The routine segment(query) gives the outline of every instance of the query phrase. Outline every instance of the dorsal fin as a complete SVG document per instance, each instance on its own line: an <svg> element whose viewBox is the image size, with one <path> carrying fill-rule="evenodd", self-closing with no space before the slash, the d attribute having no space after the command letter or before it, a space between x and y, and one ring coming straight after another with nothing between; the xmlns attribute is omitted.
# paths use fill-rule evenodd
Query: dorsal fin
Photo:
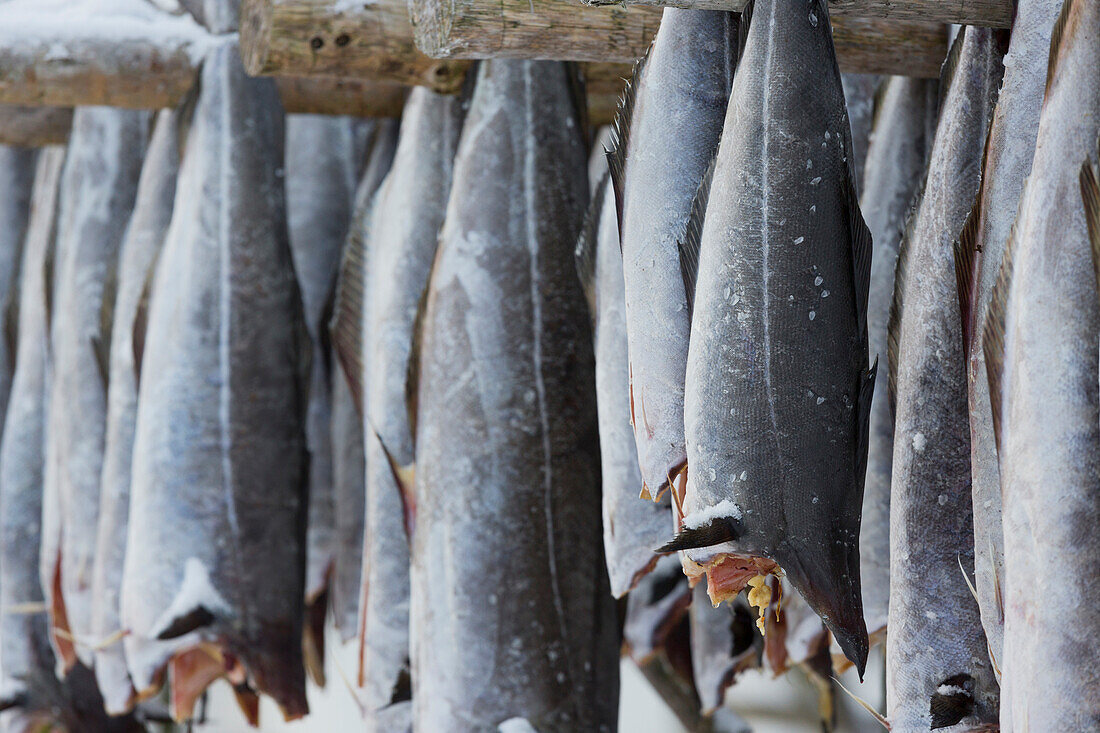
<svg viewBox="0 0 1100 733"><path fill-rule="evenodd" d="M968 26L961 26L942 65L939 81L939 101L937 118L942 117L943 107L949 93L957 71L966 34L968 30Z"/></svg>
<svg viewBox="0 0 1100 733"><path fill-rule="evenodd" d="M1064 39L1066 26L1075 0L1064 0L1062 7L1052 29L1048 59L1048 65L1044 93L1044 97L1049 92L1058 63L1062 43Z"/></svg>
<svg viewBox="0 0 1100 733"><path fill-rule="evenodd" d="M879 362L879 358L876 353L872 366L861 374L858 395L858 430L856 448L856 454L857 476L862 483L864 479L868 457L869 441L869 428L870 414Z"/></svg>
<svg viewBox="0 0 1100 733"><path fill-rule="evenodd" d="M896 404L896 388L900 343L900 328L903 311L903 303L908 271L908 259L911 248L911 242L923 195L924 183L916 195L908 213L904 230L899 242L894 279L894 291L888 321L887 343L888 391L892 412Z"/></svg>
<svg viewBox="0 0 1100 733"><path fill-rule="evenodd" d="M373 196L354 215L341 258L334 302L332 319L329 324L330 338L347 381L352 397L360 416L364 416L363 353L363 309L365 301L366 261L373 201Z"/></svg>
<svg viewBox="0 0 1100 733"><path fill-rule="evenodd" d="M953 243L954 260L959 310L963 335L963 345L965 358L969 359L971 350L975 318L973 297L974 293L974 281L979 253L978 236L985 179L983 175L976 198L958 237Z"/></svg>
<svg viewBox="0 0 1100 733"><path fill-rule="evenodd" d="M873 249L872 235L862 215L854 175L849 161L846 166L846 192L852 255L853 279L855 288L858 332L865 344L867 340L867 316Z"/></svg>
<svg viewBox="0 0 1100 733"><path fill-rule="evenodd" d="M637 93L653 46L652 42L644 56L634 64L630 80L628 80L620 97L617 113L611 128L610 145L606 152L611 183L615 194L617 218L619 227L621 248L626 159Z"/></svg>
<svg viewBox="0 0 1100 733"><path fill-rule="evenodd" d="M586 213L574 253L575 265L589 309L590 318L595 321L597 312L595 283L599 230L601 223L601 214L604 205L609 178L609 174L605 172L601 177Z"/></svg>
<svg viewBox="0 0 1100 733"><path fill-rule="evenodd" d="M717 150L705 171L695 194L685 229L678 243L680 265L690 318L693 311L698 271L701 237L718 154Z"/></svg>
<svg viewBox="0 0 1100 733"><path fill-rule="evenodd" d="M985 359L995 440L999 452L1001 445L1001 422L1002 382L1005 354L1005 324L1007 307L1014 267L1014 256L1017 234L1017 226L1015 222L1009 235L996 280L991 292L990 301L982 335L982 346Z"/></svg>
<svg viewBox="0 0 1100 733"><path fill-rule="evenodd" d="M1100 290L1100 174L1087 157L1082 164L1079 177L1082 198L1085 211L1085 216L1091 251L1099 292ZM1100 138L1098 138L1097 147L1097 158L1100 162Z"/></svg>

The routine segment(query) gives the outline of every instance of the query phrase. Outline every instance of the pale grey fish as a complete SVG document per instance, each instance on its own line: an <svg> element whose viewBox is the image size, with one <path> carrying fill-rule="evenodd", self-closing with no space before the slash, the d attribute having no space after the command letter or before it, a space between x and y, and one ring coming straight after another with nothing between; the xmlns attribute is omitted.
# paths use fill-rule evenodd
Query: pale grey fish
<svg viewBox="0 0 1100 733"><path fill-rule="evenodd" d="M877 75L846 73L841 78L851 129L853 157L851 163L856 179L857 192L862 194L865 163L874 117L876 92L885 79Z"/></svg>
<svg viewBox="0 0 1100 733"><path fill-rule="evenodd" d="M410 699L409 606L409 542L415 523L415 401L411 401L410 364L414 370L418 359L417 315L434 261L451 185L454 157L462 127L464 99L440 95L422 87L412 90L405 106L393 164L376 197L368 251L369 277L363 311L364 343L363 384L367 394L365 427L366 485L365 537L360 603L360 634L359 683L363 690L368 729L386 730L374 712Z"/></svg>
<svg viewBox="0 0 1100 733"><path fill-rule="evenodd" d="M844 653L862 671L868 651L859 584L858 536L867 446L867 422L875 371L867 368L866 307L872 242L859 210L851 168L850 132L826 5L822 0L758 0L741 17L749 29L729 106L700 237L685 240L685 263L698 254L685 409L689 463L683 532L663 550L688 549L684 568L696 578L706 572L713 602L732 598L751 582L751 605L766 607L770 601L765 576L782 570L832 632Z"/></svg>
<svg viewBox="0 0 1100 733"><path fill-rule="evenodd" d="M978 198L962 234L956 256L967 363L970 413L972 488L974 523L975 585L990 654L997 674L1003 646L1004 537L1002 532L1001 489L984 356L980 338L994 282L1033 160L1046 73L1051 33L1060 5L1049 0L1022 0L1017 4L1016 17L1008 50L1004 58L1005 73L987 138L982 170L982 182Z"/></svg>
<svg viewBox="0 0 1100 733"><path fill-rule="evenodd" d="M131 473L141 357L152 274L171 219L179 164L179 113L168 110L159 112L139 180L134 208L119 255L116 295L109 356L109 383L105 447L103 463L96 552L92 580L92 638L104 646L95 650L94 673L109 713L120 714L130 711L136 701L121 643L120 597L129 512Z"/></svg>
<svg viewBox="0 0 1100 733"><path fill-rule="evenodd" d="M15 366L0 447L0 610L0 697L5 701L26 700L28 680L37 677L53 677L55 660L49 641L48 621L39 574L46 411L48 403L48 307L49 268L56 229L58 191L65 154L63 147L45 147L39 154L35 170L30 217L22 250L21 273L17 291L19 299Z"/></svg>
<svg viewBox="0 0 1100 733"><path fill-rule="evenodd" d="M305 596L308 622L305 627L306 668L316 683L324 685L324 623L330 601L330 584L336 556L336 522L334 500L333 449L331 441L331 368L327 324L332 292L340 262L341 250L349 228L357 181L355 120L348 117L312 115L288 115L286 122L285 172L287 222L294 264L302 297L307 327L313 343L306 434L309 457L309 508L307 531Z"/></svg>
<svg viewBox="0 0 1100 733"><path fill-rule="evenodd" d="M937 109L936 82L905 77L889 77L884 82L878 98L864 172L865 187L860 204L874 243L874 250L868 300L868 333L869 355L885 359L887 352L887 326L894 289L894 276L899 242L909 210L922 182L925 162L935 128ZM894 416L886 379L877 379L869 420L868 457L860 534L860 561L863 608L871 645L883 641L888 616L890 544L890 490L893 450Z"/></svg>
<svg viewBox="0 0 1100 733"><path fill-rule="evenodd" d="M895 406L895 423L891 497L890 592L887 644L887 715L895 732L905 733L940 728L962 731L997 719L998 693L976 602L968 586L974 560L969 427L965 362L952 245L959 235L978 190L983 146L1003 71L999 32L968 26L959 33L945 62L940 86L941 110L919 203L912 214L899 249L888 337L890 384Z"/></svg>
<svg viewBox="0 0 1100 733"><path fill-rule="evenodd" d="M151 119L149 113L87 106L75 111L61 183L52 283L50 404L47 419L41 569L43 586L51 611L51 624L60 630L55 641L59 666L67 671L78 658L88 667L92 663L94 639L92 632L92 577L96 549L101 477L105 445L109 358L117 276L118 253L133 206ZM59 638L67 633L77 639L75 646Z"/></svg>
<svg viewBox="0 0 1100 733"><path fill-rule="evenodd" d="M613 135L613 128L609 124L599 127L593 139L588 160L588 176L590 192L594 196L599 183L607 173L608 169L607 148L612 145Z"/></svg>
<svg viewBox="0 0 1100 733"><path fill-rule="evenodd" d="M363 144L370 149L356 192L356 201L343 251L334 297L334 321L330 323L336 360L333 379L333 427L334 469L337 546L335 581L333 589L333 605L335 621L342 641L358 637L360 592L365 519L365 462L361 385L356 377L354 392L347 374L359 375L361 371L361 319L364 281L366 277L366 245L369 235L374 197L392 163L396 147L398 125L396 120L384 120L372 127L371 139ZM342 354L338 344L351 339L351 352Z"/></svg>
<svg viewBox="0 0 1100 733"><path fill-rule="evenodd" d="M683 619L692 601L692 591L683 573L678 557L670 555L660 557L653 570L643 577L627 597L626 611L623 623L623 652L641 666L663 647L669 635Z"/></svg>
<svg viewBox="0 0 1100 733"><path fill-rule="evenodd" d="M701 583L695 586L690 612L691 654L695 683L704 715L713 715L724 703L725 693L743 671L760 666L762 649L761 638L756 626L754 613L742 600L714 607L707 596L705 585Z"/></svg>
<svg viewBox="0 0 1100 733"><path fill-rule="evenodd" d="M622 255L619 248L617 219L613 192L609 191L605 175L589 208L576 251L577 265L592 315L596 373L596 389L600 434L602 504L604 551L612 594L617 598L623 597L653 568L659 556L653 552L674 526L668 496L654 502L643 500L639 495L643 484L636 445L630 426L629 370Z"/></svg>
<svg viewBox="0 0 1100 733"><path fill-rule="evenodd" d="M30 214L31 197L35 175L37 149L0 146L0 325L3 329L0 333L0 425L2 425L15 365L17 334L20 269L25 236Z"/></svg>
<svg viewBox="0 0 1100 733"><path fill-rule="evenodd" d="M240 0L178 0L179 4L194 17L197 22L216 34L225 34L234 32L238 30ZM155 4L171 0L150 0Z"/></svg>
<svg viewBox="0 0 1100 733"><path fill-rule="evenodd" d="M1096 664L1095 640L1100 634L1100 611L1095 600L1095 580L1100 574L1100 423L1097 344L1100 337L1100 310L1095 267L1100 266L1100 76L1100 1L1067 0L1052 35L1050 65L1031 170L991 302L984 339L994 413L999 416L998 439L1005 544L1004 637L1000 725L1003 732L1100 730L1100 666Z"/></svg>
<svg viewBox="0 0 1100 733"><path fill-rule="evenodd" d="M289 246L282 176L283 114L273 80L246 77L235 40L226 40L207 55L202 68L199 93L184 148L172 219L155 273L142 365L132 478L130 523L122 590L122 623L129 633L123 643L137 693L150 694L159 686L166 666L171 665L173 714L184 718L206 684L221 675L273 697L288 719L307 714L302 648L307 456L304 433L311 348Z"/></svg>
<svg viewBox="0 0 1100 733"><path fill-rule="evenodd" d="M614 603L609 593L601 543L598 439L591 332L571 256L588 197L586 160L571 64L493 59L482 62L455 161L454 182L428 293L422 336L417 424L416 529L413 542L411 615L415 729L482 730L519 715L539 730L611 730L617 718L618 637Z"/></svg>
<svg viewBox="0 0 1100 733"><path fill-rule="evenodd" d="M631 416L644 486L650 496L657 497L687 466L684 432L684 383L690 322L677 245L687 224L694 197L718 144L737 60L739 16L734 13L667 8L647 58L637 66L616 122L615 149L608 154L618 211L625 286Z"/></svg>

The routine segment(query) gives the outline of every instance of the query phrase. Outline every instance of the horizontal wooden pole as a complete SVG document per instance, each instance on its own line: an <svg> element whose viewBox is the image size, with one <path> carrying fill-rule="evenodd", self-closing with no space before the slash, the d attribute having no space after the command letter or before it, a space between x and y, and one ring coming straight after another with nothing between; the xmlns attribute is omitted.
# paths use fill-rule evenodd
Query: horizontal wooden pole
<svg viewBox="0 0 1100 733"><path fill-rule="evenodd" d="M322 77L276 77L276 81L285 110L290 113L345 115L356 117L400 117L409 88L399 84L361 79L349 79Z"/></svg>
<svg viewBox="0 0 1100 733"><path fill-rule="evenodd" d="M67 143L73 112L71 108L26 106L0 104L0 144L12 146L33 147Z"/></svg>
<svg viewBox="0 0 1100 733"><path fill-rule="evenodd" d="M1014 0L829 0L830 16L847 16L962 24L1002 28L1011 28L1014 16ZM587 0L587 4L593 5L662 6L706 10L727 10L742 11L748 0Z"/></svg>
<svg viewBox="0 0 1100 733"><path fill-rule="evenodd" d="M241 4L241 52L249 74L318 75L367 78L375 80L428 86L442 93L456 92L462 85L467 64L460 61L433 59L418 50L414 43L406 0L243 0Z"/></svg>

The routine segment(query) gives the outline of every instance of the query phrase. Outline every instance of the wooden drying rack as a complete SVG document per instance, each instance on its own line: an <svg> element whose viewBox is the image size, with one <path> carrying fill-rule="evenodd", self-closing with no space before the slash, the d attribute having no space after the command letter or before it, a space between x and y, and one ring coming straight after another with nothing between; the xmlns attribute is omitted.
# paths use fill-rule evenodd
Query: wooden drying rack
<svg viewBox="0 0 1100 733"><path fill-rule="evenodd" d="M502 57L583 61L593 122L609 122L631 62L643 54L658 27L663 5L701 9L741 9L747 0L626 0L625 5L584 5L578 0L241 0L240 48L249 74L275 76L288 112L397 117L409 85L424 85L445 93L459 90L471 59ZM85 23L68 23L56 10L12 34L3 32L5 7L0 3L0 143L38 145L64 141L73 105L102 105L153 110L177 104L194 82L205 47L218 40L197 25L176 35L153 32L156 22L148 22L149 32L117 33L109 16ZM1004 28L1011 26L1015 0L833 0L830 5L839 64L844 72L936 77L946 52L948 22Z"/></svg>

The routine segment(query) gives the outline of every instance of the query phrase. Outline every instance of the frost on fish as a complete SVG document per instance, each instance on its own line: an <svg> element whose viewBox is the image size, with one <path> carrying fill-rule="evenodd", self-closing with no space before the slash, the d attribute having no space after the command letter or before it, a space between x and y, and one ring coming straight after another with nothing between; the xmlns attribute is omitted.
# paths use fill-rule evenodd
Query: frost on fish
<svg viewBox="0 0 1100 733"><path fill-rule="evenodd" d="M1022 0L1017 4L1016 18L1004 62L1005 71L985 146L980 192L957 245L956 259L967 361L970 411L972 486L974 525L975 584L984 627L995 671L1002 652L1003 638L1004 535L1002 531L1001 488L981 333L998 267L1015 219L1023 186L1031 169L1047 72L1051 33L1060 4L1043 0Z"/></svg>
<svg viewBox="0 0 1100 733"><path fill-rule="evenodd" d="M845 73L841 78L851 130L852 157L851 164L855 175L857 193L862 193L865 165L875 111L875 102L880 85L885 83L885 79L874 74L859 74Z"/></svg>
<svg viewBox="0 0 1100 733"><path fill-rule="evenodd" d="M97 107L76 109L60 187L56 243L52 266L49 405L46 434L46 457L41 572L53 626L79 640L75 646L59 639L55 642L61 668L67 671L78 658L88 667L92 662L92 578L96 544L107 413L107 384L118 254L134 202L150 120L148 113Z"/></svg>
<svg viewBox="0 0 1100 733"><path fill-rule="evenodd" d="M20 268L25 234L28 226L37 152L33 149L4 146L0 145L0 322L4 331L0 334L0 425L3 420L15 365L17 332Z"/></svg>
<svg viewBox="0 0 1100 733"><path fill-rule="evenodd" d="M414 472L415 400L411 400L418 358L418 311L435 256L451 184L454 156L462 124L464 100L423 89L412 90L404 110L394 161L376 196L368 249L368 282L363 312L364 344L363 382L366 392L366 523L360 605L360 686L364 687L366 708L371 712L409 699L409 534L415 525ZM367 726L382 729L375 715L367 713Z"/></svg>
<svg viewBox="0 0 1100 733"><path fill-rule="evenodd" d="M860 203L874 246L868 301L868 331L869 355L885 359L887 352L887 324L894 291L894 276L899 241L913 200L922 182L924 165L934 132L937 109L936 82L899 76L885 79L877 100L864 174L865 188ZM888 616L890 551L889 544L890 485L893 450L894 416L886 379L877 379L869 420L868 457L860 532L860 567L864 615L871 645L883 641Z"/></svg>
<svg viewBox="0 0 1100 733"><path fill-rule="evenodd" d="M612 593L617 598L623 597L654 567L658 557L653 551L667 534L673 521L667 496L657 502L645 501L639 496L643 482L639 466L637 448L630 427L629 365L628 360L622 259L618 244L618 229L614 199L605 174L590 205L575 255L582 284L592 312L596 373L596 390L600 433L602 505L605 555Z"/></svg>
<svg viewBox="0 0 1100 733"><path fill-rule="evenodd" d="M357 172L355 122L352 118L314 115L287 115L286 124L285 174L287 219L291 248L307 325L313 343L306 434L309 457L309 504L307 531L305 600L308 608L305 642L308 669L315 682L324 685L324 622L330 600L330 587L336 556L336 522L334 500L333 450L331 439L331 369L326 326L330 298L352 212Z"/></svg>
<svg viewBox="0 0 1100 733"><path fill-rule="evenodd" d="M150 695L162 682L166 665L171 667L172 706L177 715L187 711L212 673L209 665L190 666L193 650L204 649L222 664L220 671L235 685L246 685L274 698L289 719L307 713L302 648L306 459L304 429L310 346L288 240L282 179L283 114L273 82L245 76L235 40L214 49L203 64L200 92L186 140L171 222L155 273L142 363L134 455L129 531L122 589L122 624L129 632L123 643L137 693Z"/></svg>
<svg viewBox="0 0 1100 733"><path fill-rule="evenodd" d="M657 498L684 469L687 461L684 434L684 379L690 323L686 294L683 289L677 243L686 226L693 199L718 144L737 59L738 14L724 12L669 9L665 11L653 45L644 61L637 67L617 122L615 146L610 155L612 184L618 206L623 264L626 330L629 344L628 378L631 415L641 472L649 496Z"/></svg>
<svg viewBox="0 0 1100 733"><path fill-rule="evenodd" d="M416 528L413 539L411 616L415 729L483 729L520 715L540 730L611 730L617 714L618 643L613 601L608 590L601 541L597 428L591 333L571 255L587 199L585 155L567 63L491 59L482 62L455 161L453 186L427 297L421 353L417 427Z"/></svg>
<svg viewBox="0 0 1100 733"><path fill-rule="evenodd" d="M695 579L707 574L709 596L715 603L735 597L753 579L783 571L837 638L842 650L862 670L868 652L859 585L858 535L866 453L867 416L876 371L868 366L865 316L872 243L858 207L850 165L850 132L826 7L820 0L759 0L742 19L749 24L730 101L699 239L685 238L684 251L697 257L697 277L687 366L685 416L689 467L681 514L705 519L698 527L685 528L662 550L685 550L685 570Z"/></svg>
<svg viewBox="0 0 1100 733"><path fill-rule="evenodd" d="M35 706L26 698L28 679L54 677L54 655L50 646L48 621L39 573L39 546L41 541L48 360L48 268L54 243L59 183L65 156L64 148L52 147L41 150L35 168L30 214L22 251L18 288L18 315L15 365L0 447L0 609L5 609L0 615L0 699L10 701L24 698L29 709Z"/></svg>
<svg viewBox="0 0 1100 733"><path fill-rule="evenodd" d="M1100 1L1068 0L1055 24L1034 159L991 299L983 336L1000 467L1005 545L1004 604L1005 614L1000 723L1002 730L1095 730L1100 723L1100 667L1096 665L1094 640L1100 632L1100 613L1095 602L1095 580L1100 570L1100 540L1094 530L1100 520L1100 403L1097 344L1100 337L1100 312L1095 265L1100 261L1100 83L1095 72L1100 66Z"/></svg>
<svg viewBox="0 0 1100 733"><path fill-rule="evenodd" d="M895 407L895 436L892 468L889 626L887 637L887 715L895 729L906 731L959 725L958 731L996 720L998 693L976 604L967 584L973 569L973 522L970 489L970 440L962 331L959 327L952 243L962 228L978 189L982 148L1003 70L996 33L988 29L968 27L959 33L945 66L941 86L942 105L921 197L900 244L889 330L890 381ZM972 697L950 722L931 713L931 694L944 680L962 674L972 681Z"/></svg>
<svg viewBox="0 0 1100 733"><path fill-rule="evenodd" d="M171 218L179 163L179 114L170 110L159 113L140 176L133 211L120 249L113 319L108 364L109 385L106 429L96 550L92 576L92 639L104 646L96 649L94 671L108 711L117 715L132 709L136 695L131 685L121 643L120 596L129 512L130 487L140 365L152 272Z"/></svg>

